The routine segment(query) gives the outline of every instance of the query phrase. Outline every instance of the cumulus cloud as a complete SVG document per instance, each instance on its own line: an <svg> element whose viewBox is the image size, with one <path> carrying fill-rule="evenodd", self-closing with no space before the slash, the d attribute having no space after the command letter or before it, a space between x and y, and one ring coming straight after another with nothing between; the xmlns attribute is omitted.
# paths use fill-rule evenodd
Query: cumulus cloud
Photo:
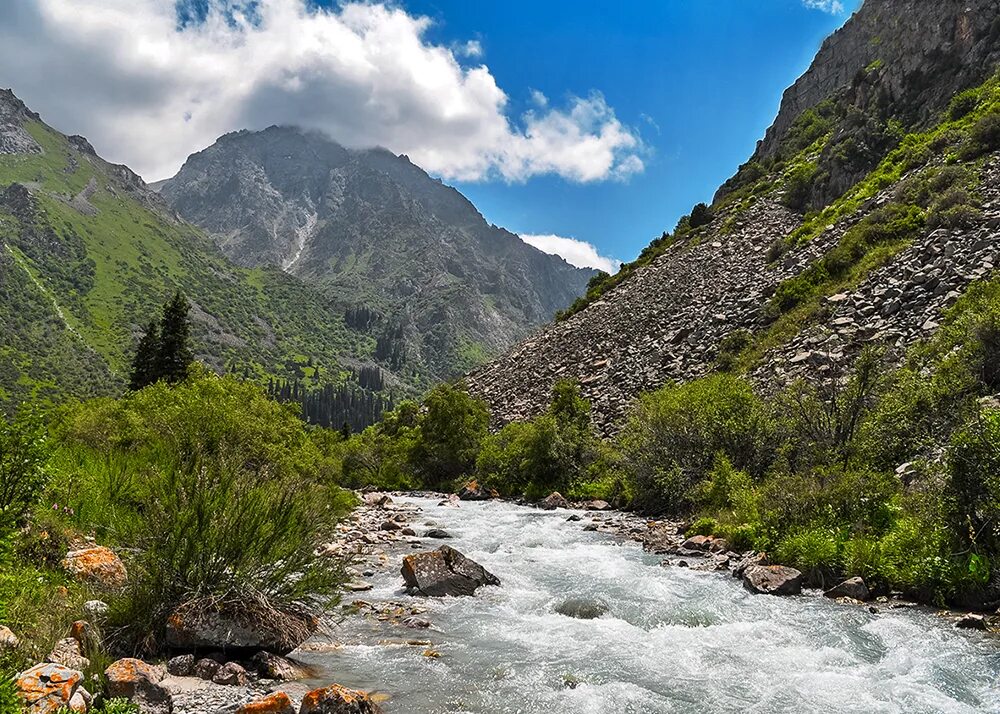
<svg viewBox="0 0 1000 714"><path fill-rule="evenodd" d="M431 20L409 14L393 3L350 2L325 10L303 0L210 0L202 21L179 23L174 0L3 0L0 4L0 86L10 86L49 122L68 132L85 134L104 156L127 163L150 180L172 175L186 156L231 130L288 123L321 130L347 146L382 146L407 155L422 167L447 179L522 181L539 174L554 174L579 183L622 178L643 170L643 148L637 132L622 123L600 93L570 98L560 107L539 107L514 117L508 97L479 58L483 47L475 40L449 47L432 43L426 36Z"/></svg>
<svg viewBox="0 0 1000 714"><path fill-rule="evenodd" d="M546 253L562 256L568 263L577 267L592 267L613 274L619 270L622 261L600 255L597 249L594 245L584 241L556 235L541 235L521 234L520 238L525 242Z"/></svg>
<svg viewBox="0 0 1000 714"><path fill-rule="evenodd" d="M816 9L833 14L839 14L843 13L845 8L841 0L802 0L805 7L812 9Z"/></svg>

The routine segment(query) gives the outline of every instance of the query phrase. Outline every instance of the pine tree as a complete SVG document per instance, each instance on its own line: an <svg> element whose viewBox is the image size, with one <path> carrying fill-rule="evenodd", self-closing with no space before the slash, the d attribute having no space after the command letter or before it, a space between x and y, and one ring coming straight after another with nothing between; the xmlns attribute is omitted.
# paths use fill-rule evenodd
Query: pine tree
<svg viewBox="0 0 1000 714"><path fill-rule="evenodd" d="M147 326L138 344L132 364L130 376L130 389L139 390L157 381L159 377L157 373L159 346L159 329L156 321L150 321Z"/></svg>
<svg viewBox="0 0 1000 714"><path fill-rule="evenodd" d="M190 345L190 327L188 316L190 306L180 291L177 291L172 299L164 306L160 329L160 334L157 364L158 372L157 377L172 384L186 379L188 368L194 359Z"/></svg>

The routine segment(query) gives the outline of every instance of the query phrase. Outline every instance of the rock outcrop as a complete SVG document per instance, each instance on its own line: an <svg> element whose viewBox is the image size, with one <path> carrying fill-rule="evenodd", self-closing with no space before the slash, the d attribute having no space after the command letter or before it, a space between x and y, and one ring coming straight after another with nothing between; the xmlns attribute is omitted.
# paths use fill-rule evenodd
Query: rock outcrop
<svg viewBox="0 0 1000 714"><path fill-rule="evenodd" d="M401 572L407 587L412 592L434 597L473 595L480 586L489 585L500 586L499 579L480 565L449 546L442 546L436 550L411 555L404 558Z"/></svg>
<svg viewBox="0 0 1000 714"><path fill-rule="evenodd" d="M120 558L111 550L101 545L68 552L62 563L65 570L78 579L110 589L120 588L127 582L127 571Z"/></svg>

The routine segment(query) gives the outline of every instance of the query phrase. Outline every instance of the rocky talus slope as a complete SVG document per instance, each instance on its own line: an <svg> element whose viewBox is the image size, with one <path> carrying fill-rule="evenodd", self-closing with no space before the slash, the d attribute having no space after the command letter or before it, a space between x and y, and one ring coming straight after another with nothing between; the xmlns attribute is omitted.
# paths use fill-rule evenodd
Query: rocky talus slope
<svg viewBox="0 0 1000 714"><path fill-rule="evenodd" d="M993 0L935 4L900 0L866 0L862 8L823 46L809 71L786 92L778 117L752 158L717 194L708 226L693 229L687 225L652 245L626 273L569 318L553 324L467 377L471 390L489 402L499 423L530 418L545 408L554 382L565 377L579 380L601 431L614 434L635 398L668 382L701 377L717 368L721 343L739 330L749 344L736 367L767 388L776 388L803 374L840 374L865 344L881 344L897 359L908 346L934 333L943 313L973 281L989 277L996 263L1000 218L1000 160L988 150L962 153L974 119L989 133L997 110L995 73L1000 59L1000 15ZM852 273L811 285L815 306L806 314L788 316L776 310L774 293L796 279L813 280L834 247L842 254L865 223L877 219L886 206L914 210L923 226L892 245L882 244L868 266L852 263ZM944 189L914 203L906 187L951 172L973 187ZM943 195L963 205L961 220L938 220L948 204ZM963 125L961 117L979 111Z"/></svg>

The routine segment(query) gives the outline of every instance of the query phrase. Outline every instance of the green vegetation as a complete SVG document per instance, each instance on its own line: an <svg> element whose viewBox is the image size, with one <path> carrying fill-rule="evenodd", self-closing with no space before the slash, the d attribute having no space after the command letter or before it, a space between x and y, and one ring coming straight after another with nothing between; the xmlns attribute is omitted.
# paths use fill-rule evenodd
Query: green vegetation
<svg viewBox="0 0 1000 714"><path fill-rule="evenodd" d="M159 323L151 321L138 344L132 364L130 376L130 386L134 391L162 380L172 384L184 379L193 360L190 343L189 304L179 290L171 300L164 305L162 317Z"/></svg>

